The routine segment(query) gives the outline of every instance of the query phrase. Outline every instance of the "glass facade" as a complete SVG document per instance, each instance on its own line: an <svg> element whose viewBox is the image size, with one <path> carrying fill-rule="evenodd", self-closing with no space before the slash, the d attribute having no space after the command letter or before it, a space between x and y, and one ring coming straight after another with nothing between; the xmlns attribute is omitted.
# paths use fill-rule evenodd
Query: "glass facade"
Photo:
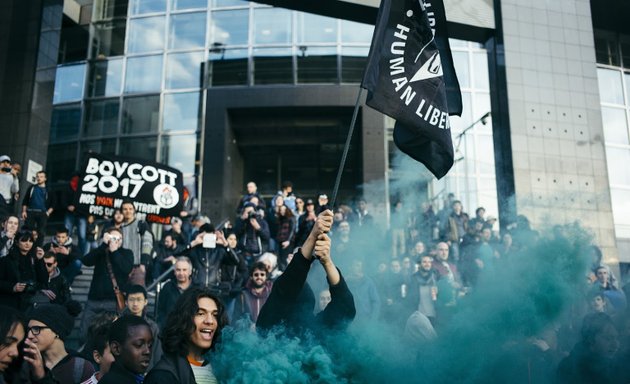
<svg viewBox="0 0 630 384"><path fill-rule="evenodd" d="M630 174L625 167L630 161L630 36L597 31L595 36L596 52L598 67L597 71L606 151L606 155L616 235L619 238L630 238Z"/></svg>
<svg viewBox="0 0 630 384"><path fill-rule="evenodd" d="M187 178L198 175L199 154L206 87L290 84L324 84L359 83L369 49L373 26L272 7L242 0L94 0L90 29L90 49L85 60L58 67L56 80L51 131L50 169L54 179L64 179L81 166L81 162L88 151L141 157L165 162L182 170Z"/></svg>

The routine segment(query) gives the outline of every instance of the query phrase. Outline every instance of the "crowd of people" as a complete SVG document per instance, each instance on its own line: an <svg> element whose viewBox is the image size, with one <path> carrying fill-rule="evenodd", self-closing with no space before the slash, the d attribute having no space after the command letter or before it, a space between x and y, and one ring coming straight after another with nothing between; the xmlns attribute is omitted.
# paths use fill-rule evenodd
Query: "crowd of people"
<svg viewBox="0 0 630 384"><path fill-rule="evenodd" d="M397 202L392 209L389 227L370 214L367 200L360 198L354 204L331 207L325 194L312 198L298 195L290 182L283 182L281 190L267 200L259 193L255 182L249 182L231 220L218 226L200 212L195 198L186 194L183 212L160 230L140 219L132 200L125 200L110 219L96 218L79 212L74 205L79 175L74 176L59 200L48 188L45 171L40 172L18 208L16 198L19 194L18 174L7 156L0 156L0 183L2 226L0 241L0 327L5 339L0 348L0 382L65 383L217 383L207 354L220 342L222 329L228 325L245 332L263 332L282 324L288 334L314 333L355 324L383 323L419 345L438 340L481 281L500 273L510 259L518 258L542 236L521 215L499 232L496 219L479 206L471 218L451 193L438 211L429 203ZM537 369L529 382L630 382L622 364L630 358L630 326L626 298L629 287L603 261L601 250L593 244L590 248L592 263L585 277L583 302L572 311L571 326L560 325L528 340L536 354ZM86 303L73 301L71 285L84 266L94 267ZM47 242L47 219L55 209L64 212L64 222ZM76 317L80 315L79 350L66 344ZM150 295L156 295L156 316L146 313Z"/></svg>

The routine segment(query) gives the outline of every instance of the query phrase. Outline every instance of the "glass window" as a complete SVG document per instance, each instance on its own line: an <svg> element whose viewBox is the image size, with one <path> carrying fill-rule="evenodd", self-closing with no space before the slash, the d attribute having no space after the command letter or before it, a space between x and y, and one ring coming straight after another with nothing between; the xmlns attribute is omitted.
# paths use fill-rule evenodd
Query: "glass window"
<svg viewBox="0 0 630 384"><path fill-rule="evenodd" d="M460 86L464 88L469 88L471 87L469 67L468 52L461 52L453 51L452 53L455 69Z"/></svg>
<svg viewBox="0 0 630 384"><path fill-rule="evenodd" d="M114 135L118 132L118 128L119 102L118 98L114 99L91 101L86 102L86 122L84 130L84 137L88 137Z"/></svg>
<svg viewBox="0 0 630 384"><path fill-rule="evenodd" d="M128 53L139 53L157 51L164 49L164 37L165 17L158 16L160 17L153 17L134 19L130 20L129 25L129 37L127 49Z"/></svg>
<svg viewBox="0 0 630 384"><path fill-rule="evenodd" d="M256 85L265 84L289 84L293 83L292 57L290 48L259 48L254 50L254 82Z"/></svg>
<svg viewBox="0 0 630 384"><path fill-rule="evenodd" d="M90 67L90 80L88 93L90 97L107 96L115 96L121 94L122 78L122 59L117 59L113 60L100 60L92 63Z"/></svg>
<svg viewBox="0 0 630 384"><path fill-rule="evenodd" d="M197 88L202 87L204 56L204 52L193 52L191 53L187 53L169 54L167 60L166 89Z"/></svg>
<svg viewBox="0 0 630 384"><path fill-rule="evenodd" d="M93 4L93 10L92 17L93 21L108 20L117 17L123 17L127 16L128 0L95 0Z"/></svg>
<svg viewBox="0 0 630 384"><path fill-rule="evenodd" d="M630 68L630 38L626 35L621 35L621 38L619 43L621 52L621 65L625 68Z"/></svg>
<svg viewBox="0 0 630 384"><path fill-rule="evenodd" d="M206 8L207 4L207 0L173 0L173 3L172 8L175 10L195 9L200 8Z"/></svg>
<svg viewBox="0 0 630 384"><path fill-rule="evenodd" d="M130 0L131 15L137 15L141 14L152 13L165 12L167 0Z"/></svg>
<svg viewBox="0 0 630 384"><path fill-rule="evenodd" d="M472 113L471 109L472 105L471 98L471 94L468 92L462 92L462 103L463 105L461 118L460 116L450 116L451 128L454 135L462 131L469 126L472 122Z"/></svg>
<svg viewBox="0 0 630 384"><path fill-rule="evenodd" d="M624 77L626 90L626 100L628 100L629 101L625 104L630 104L630 73L624 73Z"/></svg>
<svg viewBox="0 0 630 384"><path fill-rule="evenodd" d="M131 134L149 132L157 132L159 119L159 95L149 96L127 98L123 102L122 121L122 134Z"/></svg>
<svg viewBox="0 0 630 384"><path fill-rule="evenodd" d="M338 82L337 67L337 51L336 46L330 47L317 47L299 46L300 51L297 58L298 83L334 83Z"/></svg>
<svg viewBox="0 0 630 384"><path fill-rule="evenodd" d="M229 11L218 11L212 12L212 19L211 42L213 46L240 45L248 45L249 19L249 10L231 10Z"/></svg>
<svg viewBox="0 0 630 384"><path fill-rule="evenodd" d="M622 148L614 148L608 147L606 152L610 184L613 185L630 185L630 173L627 168L628 164L630 164L630 150Z"/></svg>
<svg viewBox="0 0 630 384"><path fill-rule="evenodd" d="M337 43L337 27L338 23L336 19L312 14L306 13L298 13L298 43Z"/></svg>
<svg viewBox="0 0 630 384"><path fill-rule="evenodd" d="M254 44L289 44L292 42L291 33L291 11L285 9L275 8L261 8L254 10L254 28Z"/></svg>
<svg viewBox="0 0 630 384"><path fill-rule="evenodd" d="M624 104L624 100L621 77L621 71L599 68L597 70L599 86L599 90L601 101L605 103Z"/></svg>
<svg viewBox="0 0 630 384"><path fill-rule="evenodd" d="M201 105L201 92L192 92L186 93L167 94L164 96L163 119L163 131L195 131L199 130Z"/></svg>
<svg viewBox="0 0 630 384"><path fill-rule="evenodd" d="M212 6L216 8L226 7L241 6L248 6L248 2L243 0L212 0Z"/></svg>
<svg viewBox="0 0 630 384"><path fill-rule="evenodd" d="M481 92L476 92L474 99L474 112L473 121L475 121L483 116L488 112L491 111L491 102L489 93ZM474 129L477 132L492 133L492 120L489 116L485 121L485 125L481 122L476 125Z"/></svg>
<svg viewBox="0 0 630 384"><path fill-rule="evenodd" d="M134 57L128 58L125 82L125 92L130 93L149 92L158 91L161 89L162 71L162 58L161 54L156 56Z"/></svg>
<svg viewBox="0 0 630 384"><path fill-rule="evenodd" d="M341 66L341 81L345 83L360 83L362 80L363 74L367 61L367 57L369 53L369 47L342 47Z"/></svg>
<svg viewBox="0 0 630 384"><path fill-rule="evenodd" d="M373 25L354 22L346 20L341 20L341 43L364 43L369 44L371 41L374 29Z"/></svg>
<svg viewBox="0 0 630 384"><path fill-rule="evenodd" d="M126 20L119 20L110 22L98 23L93 24L93 37L91 41L91 57L100 59L112 56L120 56L124 54L124 49L126 29Z"/></svg>
<svg viewBox="0 0 630 384"><path fill-rule="evenodd" d="M81 143L80 148L80 153L79 164L84 164L86 159L87 155L91 152L97 153L105 155L116 155L116 139L105 139L103 140L99 140L85 141Z"/></svg>
<svg viewBox="0 0 630 384"><path fill-rule="evenodd" d="M620 61L618 49L618 43L616 37L612 34L604 33L600 33L596 30L594 41L595 45L596 61L598 63L607 65L620 66Z"/></svg>
<svg viewBox="0 0 630 384"><path fill-rule="evenodd" d="M463 40L449 38L449 46L452 48L468 48L468 42Z"/></svg>
<svg viewBox="0 0 630 384"><path fill-rule="evenodd" d="M200 12L198 13L190 13L174 15L171 18L169 33L169 49L178 49L201 48L205 47L206 33L206 12Z"/></svg>
<svg viewBox="0 0 630 384"><path fill-rule="evenodd" d="M61 66L57 68L54 90L53 104L64 102L81 100L83 98L83 94L85 79L86 64L79 64L81 65Z"/></svg>
<svg viewBox="0 0 630 384"><path fill-rule="evenodd" d="M494 158L494 147L493 140L492 136L488 135L477 135L477 160L479 172L483 174L495 175Z"/></svg>
<svg viewBox="0 0 630 384"><path fill-rule="evenodd" d="M630 144L628 134L628 127L626 113L625 109L608 107L602 106L602 118L606 143L621 144L626 145Z"/></svg>
<svg viewBox="0 0 630 384"><path fill-rule="evenodd" d="M192 135L162 136L161 155L161 162L166 164L179 170L186 175L190 175L195 174L195 163L197 156L198 141L196 133Z"/></svg>
<svg viewBox="0 0 630 384"><path fill-rule="evenodd" d="M474 52L473 55L474 84L476 89L489 89L489 78L488 67L487 52Z"/></svg>
<svg viewBox="0 0 630 384"><path fill-rule="evenodd" d="M81 121L81 104L74 104L76 105L54 107L51 115L50 138L51 142L74 139L78 136L79 129Z"/></svg>
<svg viewBox="0 0 630 384"><path fill-rule="evenodd" d="M77 150L78 146L76 142L65 144L58 144L50 145L48 148L46 168L48 180L69 180L72 175L76 170Z"/></svg>
<svg viewBox="0 0 630 384"><path fill-rule="evenodd" d="M611 202L613 207L614 207L613 211L614 221L616 225L630 225L630 190L624 189L615 188L611 188Z"/></svg>
<svg viewBox="0 0 630 384"><path fill-rule="evenodd" d="M130 138L120 138L119 156L126 156L153 161L156 161L157 145L157 137L153 136L152 137Z"/></svg>
<svg viewBox="0 0 630 384"><path fill-rule="evenodd" d="M248 53L247 49L226 50L225 48L216 48L210 50L210 59L208 71L209 83L213 86L242 85L247 85L248 79Z"/></svg>

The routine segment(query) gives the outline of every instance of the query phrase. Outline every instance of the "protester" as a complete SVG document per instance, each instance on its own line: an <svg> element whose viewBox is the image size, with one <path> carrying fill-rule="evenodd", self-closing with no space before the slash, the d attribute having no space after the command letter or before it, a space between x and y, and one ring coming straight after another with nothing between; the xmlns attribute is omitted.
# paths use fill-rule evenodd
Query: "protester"
<svg viewBox="0 0 630 384"><path fill-rule="evenodd" d="M10 157L6 155L2 155L0 158L0 220L4 220L8 216L13 214L14 201L13 196L19 192L19 180L17 176L17 172L11 167L11 161Z"/></svg>
<svg viewBox="0 0 630 384"><path fill-rule="evenodd" d="M140 285L133 285L128 287L126 291L125 302L127 307L123 313L125 315L129 314L135 316L143 318L150 327L153 338L153 341L151 349L151 362L149 366L149 369L161 358L162 352L161 344L159 338L159 328L157 324L147 316L146 311L148 303L148 294L145 288Z"/></svg>
<svg viewBox="0 0 630 384"><path fill-rule="evenodd" d="M108 334L111 327L111 322L98 328L89 339L88 343L90 346L91 351L85 351L87 352L91 352L93 362L98 369L89 379L80 384L95 384L99 382L105 374L109 372L111 366L115 360L108 342Z"/></svg>
<svg viewBox="0 0 630 384"><path fill-rule="evenodd" d="M70 286L64 276L60 272L57 261L55 252L50 251L45 253L44 257L44 261L48 275L48 281L47 288L40 291L47 298L49 302L56 304L64 304L70 300L71 298Z"/></svg>
<svg viewBox="0 0 630 384"><path fill-rule="evenodd" d="M127 200L122 203L121 208L124 219L122 224L123 248L128 249L132 252L134 258L132 274L129 278L130 282L134 284L144 285L152 280L152 257L154 237L145 221L138 220L136 217L136 208L132 201Z"/></svg>
<svg viewBox="0 0 630 384"><path fill-rule="evenodd" d="M36 175L36 184L29 186L25 194L22 205L22 217L27 227L37 230L39 242L36 244L41 245L45 236L48 219L54 210L56 203L55 195L47 184L47 175L45 171L39 171Z"/></svg>
<svg viewBox="0 0 630 384"><path fill-rule="evenodd" d="M113 323L109 332L109 345L115 360L108 371L99 382L101 384L137 384L143 382L143 378L150 364L151 356L151 350L154 339L150 327L144 319L140 317L131 315L126 315L118 319Z"/></svg>
<svg viewBox="0 0 630 384"><path fill-rule="evenodd" d="M165 284L162 288L159 295L157 321L160 329L163 329L168 316L181 294L192 286L192 280L191 278L193 271L192 263L188 257L178 257L174 267L175 280L172 279Z"/></svg>
<svg viewBox="0 0 630 384"><path fill-rule="evenodd" d="M268 298L272 288L273 282L267 279L267 269L265 264L261 262L257 262L252 268L249 278L242 292L236 302L234 315L231 319L238 320L243 318L253 326L256 322L261 309L264 305Z"/></svg>
<svg viewBox="0 0 630 384"><path fill-rule="evenodd" d="M42 377L45 367L51 371L52 377L60 383L79 383L88 379L93 375L94 369L91 363L81 357L69 354L66 348L65 342L70 335L74 325L74 318L79 314L81 307L77 301L70 301L64 306L56 304L41 304L31 310L28 314L29 320L26 345L31 349L32 362L28 360L30 367L26 367L34 378Z"/></svg>
<svg viewBox="0 0 630 384"><path fill-rule="evenodd" d="M13 308L4 306L0 306L0 335L2 338L0 345L0 384L5 384L10 373L7 372L10 368L13 362L19 358L21 351L20 346L26 335L26 329L25 320L22 313ZM11 379L9 383L14 382Z"/></svg>
<svg viewBox="0 0 630 384"><path fill-rule="evenodd" d="M43 247L44 251L51 251L55 254L59 269L71 286L76 276L81 274L81 258L83 254L79 247L75 246L71 237L69 231L66 227L62 226L56 229L56 231L52 241Z"/></svg>
<svg viewBox="0 0 630 384"><path fill-rule="evenodd" d="M145 379L144 384L177 384L218 383L206 355L220 340L222 328L227 324L227 318L223 304L208 289L195 287L188 290L182 294L169 316L165 327L162 333L162 344L164 352L164 356L148 374Z"/></svg>
<svg viewBox="0 0 630 384"><path fill-rule="evenodd" d="M18 231L19 227L19 220L17 216L9 215L2 223L2 231L0 234L0 257L6 256L11 248L15 240L15 237Z"/></svg>

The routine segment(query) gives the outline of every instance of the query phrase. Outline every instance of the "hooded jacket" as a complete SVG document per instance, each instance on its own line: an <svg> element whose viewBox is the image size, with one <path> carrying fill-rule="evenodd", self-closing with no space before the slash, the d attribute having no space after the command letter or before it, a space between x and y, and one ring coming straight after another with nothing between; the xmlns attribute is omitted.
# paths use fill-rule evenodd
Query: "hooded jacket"
<svg viewBox="0 0 630 384"><path fill-rule="evenodd" d="M81 254L77 246L74 245L71 237L68 237L68 240L62 245L58 243L56 237L53 237L51 242L43 246L45 252L51 251L53 247L57 248L62 247L66 248L69 252L67 255L62 253L55 253L58 266L62 270L75 261L81 259Z"/></svg>

